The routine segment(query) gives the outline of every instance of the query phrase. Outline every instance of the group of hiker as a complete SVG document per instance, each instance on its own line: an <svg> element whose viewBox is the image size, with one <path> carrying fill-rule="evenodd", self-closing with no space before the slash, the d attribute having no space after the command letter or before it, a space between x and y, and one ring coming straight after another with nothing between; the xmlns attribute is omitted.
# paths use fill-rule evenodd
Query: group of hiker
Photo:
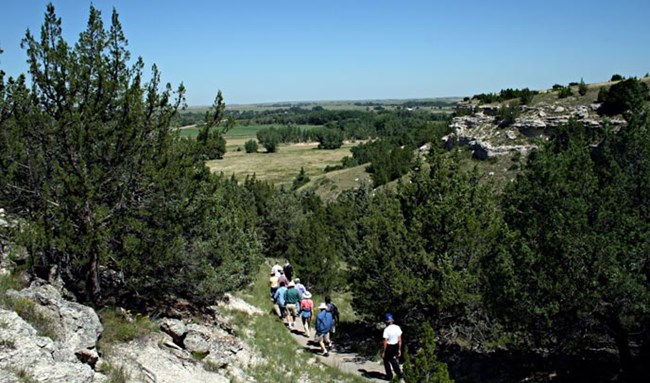
<svg viewBox="0 0 650 383"><path fill-rule="evenodd" d="M312 295L301 282L299 278L293 278L293 268L288 259L283 267L276 261L272 267L269 280L271 300L274 304L274 313L292 330L296 329L296 318L301 318L304 335L309 338L311 334L311 329L314 316L314 304L312 300ZM382 357L387 380L392 380L393 372L401 379L403 375L399 363L402 347L402 330L394 321L392 314L386 313L384 319L386 326L383 332ZM334 334L339 320L339 310L328 295L322 303L317 307L319 311L315 320L315 341L319 344L322 356L328 356L329 351L332 347L332 342L330 334Z"/></svg>
<svg viewBox="0 0 650 383"><path fill-rule="evenodd" d="M311 294L301 282L299 278L293 279L293 268L288 259L283 267L276 262L271 269L270 284L271 299L274 304L274 313L287 324L290 329L296 329L296 319L301 318L304 336L310 338L312 325L315 316L315 340L319 343L323 357L327 356L332 345L331 334L335 333L339 317L338 309L329 296L325 296L325 301L318 306L319 314L314 314L315 308Z"/></svg>

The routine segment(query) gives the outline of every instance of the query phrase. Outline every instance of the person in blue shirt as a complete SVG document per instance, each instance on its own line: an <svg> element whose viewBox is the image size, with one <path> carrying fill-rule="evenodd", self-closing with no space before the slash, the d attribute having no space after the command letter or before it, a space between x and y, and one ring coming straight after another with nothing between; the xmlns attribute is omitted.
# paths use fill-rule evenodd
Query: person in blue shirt
<svg viewBox="0 0 650 383"><path fill-rule="evenodd" d="M285 292L287 291L287 287L284 283L280 283L280 287L276 291L273 297L275 304L274 310L281 320L286 317L286 311Z"/></svg>
<svg viewBox="0 0 650 383"><path fill-rule="evenodd" d="M331 313L327 309L326 303L322 303L318 306L320 311L316 318L316 322L315 326L316 332L315 339L320 345L322 352L322 356L328 356L328 351L325 345L330 343L329 334L333 324L333 318Z"/></svg>

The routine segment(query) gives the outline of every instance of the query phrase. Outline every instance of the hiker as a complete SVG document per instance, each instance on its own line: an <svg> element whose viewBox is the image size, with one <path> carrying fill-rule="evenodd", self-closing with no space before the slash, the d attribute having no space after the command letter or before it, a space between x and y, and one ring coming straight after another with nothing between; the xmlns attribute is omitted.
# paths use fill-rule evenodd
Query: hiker
<svg viewBox="0 0 650 383"><path fill-rule="evenodd" d="M271 275L269 280L270 286L270 294L272 298L279 287L279 283L278 278L274 272L272 271L271 270Z"/></svg>
<svg viewBox="0 0 650 383"><path fill-rule="evenodd" d="M278 282L282 284L283 282L286 287L288 285L290 281L284 274L282 270L279 271Z"/></svg>
<svg viewBox="0 0 650 383"><path fill-rule="evenodd" d="M275 307L274 308L276 313L280 319L284 319L286 315L285 300L285 294L287 290L286 285L282 282L279 283L280 287L276 291L274 297Z"/></svg>
<svg viewBox="0 0 650 383"><path fill-rule="evenodd" d="M283 268L283 271L287 279L290 281L292 280L293 272L293 268L291 264L290 265L289 260L286 260L286 262Z"/></svg>
<svg viewBox="0 0 650 383"><path fill-rule="evenodd" d="M400 380L403 376L399 363L399 357L401 356L402 340L402 331L400 327L394 324L394 319L391 313L385 313L385 319L386 327L383 332L383 339L382 356L386 373L386 378L389 382L393 377L393 370Z"/></svg>
<svg viewBox="0 0 650 383"><path fill-rule="evenodd" d="M297 279L294 279L296 291L297 290L302 294L300 295L304 295L306 291L307 291L305 287L301 282L299 278L295 278Z"/></svg>
<svg viewBox="0 0 650 383"><path fill-rule="evenodd" d="M333 323L333 318L331 313L327 309L327 304L322 302L319 306L320 313L317 315L315 327L316 329L316 334L315 339L319 344L321 348L323 356L328 356L328 352L326 347L326 343L329 344L330 342L330 338L329 333L332 327Z"/></svg>
<svg viewBox="0 0 650 383"><path fill-rule="evenodd" d="M328 295L326 295L325 300L325 302L327 306L327 310L331 313L333 320L331 331L330 330L331 334L335 334L336 332L336 328L339 322L339 312L338 308L335 304L331 302L331 297ZM329 344L330 348L332 346L331 337L330 338Z"/></svg>
<svg viewBox="0 0 650 383"><path fill-rule="evenodd" d="M283 269L281 265L280 265L278 261L274 261L274 267L273 265L271 270L278 278L280 275L280 273Z"/></svg>
<svg viewBox="0 0 650 383"><path fill-rule="evenodd" d="M313 308L314 310L313 302L311 298L312 296L309 291L304 291L303 298L300 302L300 315L305 334L308 339L310 336L310 324L312 320Z"/></svg>
<svg viewBox="0 0 650 383"><path fill-rule="evenodd" d="M292 280L288 285L288 289L284 292L284 297L286 309L287 320L290 328L295 328L295 321L298 314L298 310L300 306L300 302L301 296L299 292L295 288L295 284Z"/></svg>

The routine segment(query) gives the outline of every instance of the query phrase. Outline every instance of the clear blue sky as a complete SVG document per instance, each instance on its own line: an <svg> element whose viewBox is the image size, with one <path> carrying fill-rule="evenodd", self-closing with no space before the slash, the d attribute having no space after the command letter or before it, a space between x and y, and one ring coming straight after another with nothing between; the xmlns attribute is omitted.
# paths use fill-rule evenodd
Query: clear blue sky
<svg viewBox="0 0 650 383"><path fill-rule="evenodd" d="M209 105L218 89L222 90L227 103L316 100L411 98L462 96L514 87L547 88L556 83L564 84L584 78L586 82L605 81L614 73L630 76L641 76L650 71L650 0L564 0L400 1L364 0L302 1L188 0L184 1L94 0L94 5L101 10L108 25L113 6L118 10L133 55L143 57L148 66L156 62L162 72L164 80L176 85L182 81L186 85L188 105ZM0 58L0 68L12 76L26 71L25 54L18 45L27 28L38 34L48 0L3 1L0 14L0 46L5 52ZM59 0L53 1L69 42L74 42L86 24L90 0Z"/></svg>

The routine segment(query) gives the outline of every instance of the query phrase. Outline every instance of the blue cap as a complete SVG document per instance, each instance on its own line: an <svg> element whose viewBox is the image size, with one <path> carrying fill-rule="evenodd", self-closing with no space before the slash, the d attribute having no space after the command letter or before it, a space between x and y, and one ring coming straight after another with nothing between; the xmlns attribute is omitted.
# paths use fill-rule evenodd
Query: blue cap
<svg viewBox="0 0 650 383"><path fill-rule="evenodd" d="M390 313L386 313L385 316L385 320L386 322L391 321L393 321L394 320L392 314Z"/></svg>

